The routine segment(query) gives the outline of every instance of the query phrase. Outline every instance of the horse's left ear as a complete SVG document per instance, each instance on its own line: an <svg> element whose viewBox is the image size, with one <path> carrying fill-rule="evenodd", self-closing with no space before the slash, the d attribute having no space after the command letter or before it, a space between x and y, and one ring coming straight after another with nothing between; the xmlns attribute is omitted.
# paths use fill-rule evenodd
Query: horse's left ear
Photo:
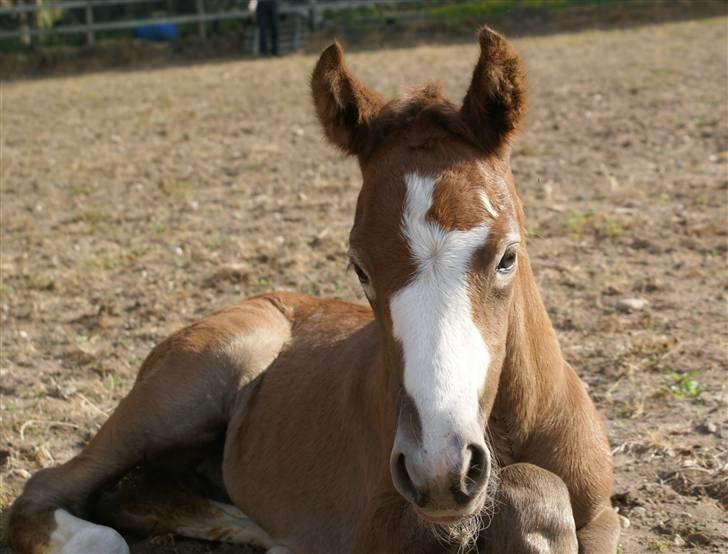
<svg viewBox="0 0 728 554"><path fill-rule="evenodd" d="M322 54L314 70L311 81L313 98L317 114L327 137L331 142L349 154L357 154L363 151L367 139L369 124L382 107L383 103L379 96L357 80L351 75L343 60L343 51L338 43L334 42Z"/></svg>
<svg viewBox="0 0 728 554"><path fill-rule="evenodd" d="M502 155L507 152L511 140L523 121L526 110L526 82L524 68L518 55L504 37L487 27L482 27L478 36L481 48L479 60L474 70L472 80L460 112L465 122L469 126L485 149Z"/></svg>

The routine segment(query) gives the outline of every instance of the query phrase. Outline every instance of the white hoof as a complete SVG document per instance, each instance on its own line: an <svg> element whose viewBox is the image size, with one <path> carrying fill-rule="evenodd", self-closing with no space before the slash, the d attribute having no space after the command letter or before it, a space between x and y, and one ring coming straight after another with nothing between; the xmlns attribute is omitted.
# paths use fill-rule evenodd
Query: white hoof
<svg viewBox="0 0 728 554"><path fill-rule="evenodd" d="M49 549L49 554L129 554L129 548L122 536L112 528L94 524L76 517L64 510L55 510L56 529L51 533Z"/></svg>

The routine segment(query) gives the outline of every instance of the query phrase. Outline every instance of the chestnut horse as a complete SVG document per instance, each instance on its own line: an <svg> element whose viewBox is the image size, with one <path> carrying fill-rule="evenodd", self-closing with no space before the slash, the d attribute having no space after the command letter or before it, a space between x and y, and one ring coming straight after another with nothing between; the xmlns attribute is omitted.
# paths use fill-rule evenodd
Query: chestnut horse
<svg viewBox="0 0 728 554"><path fill-rule="evenodd" d="M114 527L150 534L168 533L260 545L270 552L325 553L559 552L615 552L619 533L618 517L611 507L612 463L603 425L579 378L563 358L528 262L523 210L510 171L510 144L524 117L526 94L522 62L503 37L484 27L479 34L481 53L461 108L449 103L434 84L387 104L350 74L338 43L324 50L312 76L313 101L328 140L358 159L363 178L350 237L350 259L371 307L289 293L273 293L247 299L182 329L156 347L143 364L133 388L85 449L68 463L35 473L13 506L9 517L9 540L20 553L125 553L129 548Z"/></svg>

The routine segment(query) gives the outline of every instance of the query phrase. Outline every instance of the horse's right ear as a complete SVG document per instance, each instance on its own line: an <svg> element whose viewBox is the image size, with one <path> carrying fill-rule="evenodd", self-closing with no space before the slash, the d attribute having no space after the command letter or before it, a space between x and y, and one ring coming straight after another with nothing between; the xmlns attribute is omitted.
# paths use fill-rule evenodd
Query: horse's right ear
<svg viewBox="0 0 728 554"><path fill-rule="evenodd" d="M469 125L483 147L486 151L502 153L508 151L513 136L522 124L526 110L526 83L523 65L518 55L504 37L487 27L483 27L478 34L481 50L479 60L474 70L471 83L464 100L461 113L465 122Z"/></svg>
<svg viewBox="0 0 728 554"><path fill-rule="evenodd" d="M334 42L322 53L313 73L311 82L313 98L317 114L327 137L331 142L349 154L359 154L365 146L370 122L382 107L383 103L379 96L359 82L350 74L343 61L343 51L338 43Z"/></svg>

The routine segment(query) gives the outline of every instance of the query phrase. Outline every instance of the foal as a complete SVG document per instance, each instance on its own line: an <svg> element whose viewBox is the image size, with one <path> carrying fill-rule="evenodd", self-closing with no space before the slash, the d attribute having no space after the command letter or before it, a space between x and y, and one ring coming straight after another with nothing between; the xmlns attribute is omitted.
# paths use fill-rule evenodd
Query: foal
<svg viewBox="0 0 728 554"><path fill-rule="evenodd" d="M564 361L532 275L525 246L524 216L509 166L510 141L525 115L525 81L520 60L503 38L485 27L479 34L481 53L462 107L457 109L433 86L388 104L349 74L337 43L324 50L312 77L315 109L330 142L358 159L364 179L350 236L350 260L372 308L289 293L273 293L245 300L177 332L154 349L143 364L133 388L87 447L67 464L36 473L12 507L8 529L11 544L19 553L128 552L118 532L87 520L148 533L173 532L188 536L258 544L276 553L439 553L470 549L491 552L615 552L620 527L611 506L612 464L603 425L575 372ZM203 467L208 496L195 496L172 483L200 478ZM149 478L151 466L166 467L163 481ZM141 471L141 482L126 476Z"/></svg>

